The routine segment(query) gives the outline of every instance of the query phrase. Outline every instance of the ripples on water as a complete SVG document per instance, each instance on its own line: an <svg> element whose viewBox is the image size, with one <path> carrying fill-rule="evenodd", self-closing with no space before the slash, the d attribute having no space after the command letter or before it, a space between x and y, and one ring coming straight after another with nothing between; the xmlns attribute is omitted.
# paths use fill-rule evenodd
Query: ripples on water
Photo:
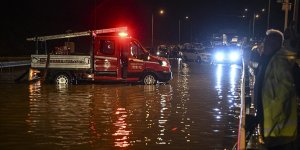
<svg viewBox="0 0 300 150"><path fill-rule="evenodd" d="M66 87L36 83L28 85L18 84L0 85L1 95L1 115L0 124L1 137L0 146L6 149L114 149L130 148L135 149L155 148L202 149L219 149L230 148L237 139L238 115L239 94L237 90L239 87L240 69L226 66L214 66L194 64L189 65L185 64L174 69L174 78L169 84L152 86L118 84L110 85L93 84L89 85L78 85Z"/></svg>

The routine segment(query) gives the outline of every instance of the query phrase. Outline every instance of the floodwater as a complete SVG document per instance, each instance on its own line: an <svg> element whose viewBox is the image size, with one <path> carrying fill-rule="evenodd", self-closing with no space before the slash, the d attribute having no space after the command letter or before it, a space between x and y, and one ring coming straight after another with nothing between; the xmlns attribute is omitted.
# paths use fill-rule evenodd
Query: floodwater
<svg viewBox="0 0 300 150"><path fill-rule="evenodd" d="M0 149L88 149L204 149L230 149L237 140L239 107L240 99L239 94L241 70L239 67L191 63L178 65L173 63L173 80L166 84L151 86L123 84L89 84L65 86L59 86L37 82L33 84L0 84Z"/></svg>

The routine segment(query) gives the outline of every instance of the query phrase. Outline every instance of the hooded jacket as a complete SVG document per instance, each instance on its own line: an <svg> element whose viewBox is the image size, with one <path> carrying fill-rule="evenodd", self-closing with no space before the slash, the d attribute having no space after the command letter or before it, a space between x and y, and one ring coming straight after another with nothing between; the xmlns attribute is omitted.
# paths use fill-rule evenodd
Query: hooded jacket
<svg viewBox="0 0 300 150"><path fill-rule="evenodd" d="M297 106L298 106L295 86L292 71L294 60L296 53L292 52L288 44L284 44L286 45L278 51L271 57L269 62L267 65L262 86L262 91L261 96L263 111L263 133L265 140L265 144L269 146L273 146L285 144L289 143L295 140L297 136Z"/></svg>

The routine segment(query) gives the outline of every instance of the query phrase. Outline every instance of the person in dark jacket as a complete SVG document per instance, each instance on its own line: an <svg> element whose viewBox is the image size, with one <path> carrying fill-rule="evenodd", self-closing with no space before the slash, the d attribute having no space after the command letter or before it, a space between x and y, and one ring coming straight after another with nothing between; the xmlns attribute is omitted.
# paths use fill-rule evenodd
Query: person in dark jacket
<svg viewBox="0 0 300 150"><path fill-rule="evenodd" d="M264 47L257 71L254 90L254 99L256 103L257 113L257 117L262 130L264 145L267 149L273 150L297 149L296 143L297 133L297 102L296 93L292 71L293 63L292 57L296 53L291 52L288 46L283 44L284 37L282 32L272 29L267 31L267 34L264 41Z"/></svg>

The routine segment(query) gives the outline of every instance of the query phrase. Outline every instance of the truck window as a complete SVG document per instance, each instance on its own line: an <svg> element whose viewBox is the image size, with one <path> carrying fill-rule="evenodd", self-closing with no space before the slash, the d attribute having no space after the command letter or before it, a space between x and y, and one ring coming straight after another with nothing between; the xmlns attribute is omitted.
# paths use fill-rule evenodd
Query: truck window
<svg viewBox="0 0 300 150"><path fill-rule="evenodd" d="M115 48L115 42L112 40L100 40L100 51L101 53L110 55L114 54Z"/></svg>
<svg viewBox="0 0 300 150"><path fill-rule="evenodd" d="M130 44L130 52L131 56L134 56L132 57L137 58L138 51L138 47L135 42L131 41Z"/></svg>
<svg viewBox="0 0 300 150"><path fill-rule="evenodd" d="M145 55L145 53L141 46L137 43L135 41L131 41L130 44L130 52L133 57L139 59L143 59Z"/></svg>

